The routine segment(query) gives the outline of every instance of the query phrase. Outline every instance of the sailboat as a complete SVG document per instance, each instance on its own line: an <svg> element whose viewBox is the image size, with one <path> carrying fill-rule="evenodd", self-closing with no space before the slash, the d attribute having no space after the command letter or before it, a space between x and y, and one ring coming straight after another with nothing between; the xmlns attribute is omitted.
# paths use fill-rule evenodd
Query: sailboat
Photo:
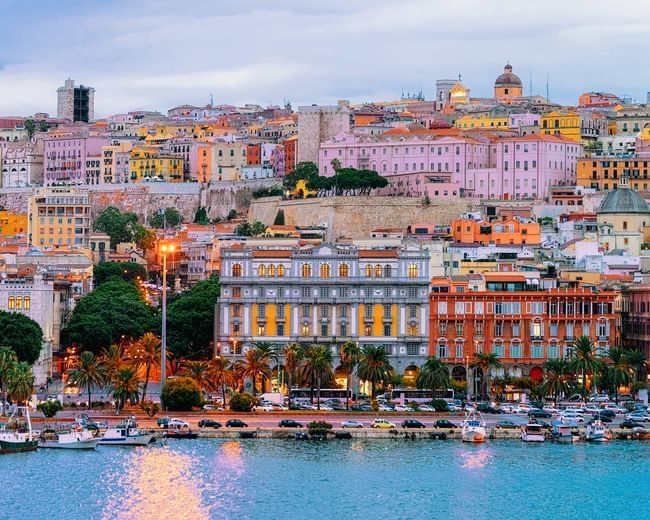
<svg viewBox="0 0 650 520"><path fill-rule="evenodd" d="M463 442L480 443L485 442L487 434L486 424L482 417L481 413L473 410L468 412L463 422L462 423L461 438Z"/></svg>
<svg viewBox="0 0 650 520"><path fill-rule="evenodd" d="M0 454L14 453L36 451L38 444L38 440L33 432L28 407L24 406L17 406L9 419L8 423L0 428Z"/></svg>

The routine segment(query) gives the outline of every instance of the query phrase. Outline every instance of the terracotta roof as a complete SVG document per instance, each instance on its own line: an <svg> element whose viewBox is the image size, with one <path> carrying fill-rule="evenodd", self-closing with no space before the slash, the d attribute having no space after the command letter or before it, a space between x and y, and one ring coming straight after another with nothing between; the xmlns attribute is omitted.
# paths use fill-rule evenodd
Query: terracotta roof
<svg viewBox="0 0 650 520"><path fill-rule="evenodd" d="M395 250L359 250L358 254L360 258L394 258L398 256L398 252Z"/></svg>
<svg viewBox="0 0 650 520"><path fill-rule="evenodd" d="M252 252L252 256L256 258L289 258L292 254L292 250L257 250Z"/></svg>

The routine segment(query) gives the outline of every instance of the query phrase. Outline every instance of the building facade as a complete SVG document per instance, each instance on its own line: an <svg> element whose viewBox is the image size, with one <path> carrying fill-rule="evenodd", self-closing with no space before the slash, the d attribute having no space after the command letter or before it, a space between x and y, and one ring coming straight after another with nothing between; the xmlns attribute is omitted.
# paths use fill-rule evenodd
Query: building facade
<svg viewBox="0 0 650 520"><path fill-rule="evenodd" d="M1 188L9 188L26 187L40 185L43 180L43 163L42 142L33 143L29 143L25 141L21 141L8 144L4 149L4 151L0 150L0 162L2 174L0 181Z"/></svg>
<svg viewBox="0 0 650 520"><path fill-rule="evenodd" d="M91 216L91 205L87 191L69 187L58 187L56 188L42 188L37 190L30 196L29 207L29 223L30 243L37 247L72 247L77 246L88 247L90 235L92 231Z"/></svg>
<svg viewBox="0 0 650 520"><path fill-rule="evenodd" d="M298 108L298 130L297 163L309 161L318 163L320 144L340 134L350 132L350 117L349 102L340 100L337 106L303 106Z"/></svg>
<svg viewBox="0 0 650 520"><path fill-rule="evenodd" d="M86 173L86 161L89 156L100 156L102 147L108 144L108 138L96 136L74 135L60 134L62 135L46 135L43 141L44 185L48 186L65 184L76 185L88 184Z"/></svg>
<svg viewBox="0 0 650 520"><path fill-rule="evenodd" d="M650 160L633 157L620 158L612 157L605 157L601 158L587 158L578 160L576 169L577 173L577 185L588 187L601 191L609 191L617 188L621 182L622 176L627 176L629 186L638 191L650 191L650 180L648 176Z"/></svg>
<svg viewBox="0 0 650 520"><path fill-rule="evenodd" d="M57 118L64 119L74 122L78 121L88 123L94 119L94 97L95 89L84 85L75 86L73 79L67 79L62 87L57 88Z"/></svg>

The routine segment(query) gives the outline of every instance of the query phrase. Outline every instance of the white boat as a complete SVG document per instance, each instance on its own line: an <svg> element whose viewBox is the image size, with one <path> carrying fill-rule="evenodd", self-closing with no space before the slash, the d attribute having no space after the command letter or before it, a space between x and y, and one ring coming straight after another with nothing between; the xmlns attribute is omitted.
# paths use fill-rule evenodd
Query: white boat
<svg viewBox="0 0 650 520"><path fill-rule="evenodd" d="M77 427L67 431L60 431L46 430L42 432L37 445L41 448L76 449L95 449L100 441L100 437L95 437L91 432L81 427Z"/></svg>
<svg viewBox="0 0 650 520"><path fill-rule="evenodd" d="M461 438L463 442L480 443L485 442L487 435L486 423L484 421L480 412L470 411L466 416L462 423Z"/></svg>
<svg viewBox="0 0 650 520"><path fill-rule="evenodd" d="M9 419L8 423L0 428L0 454L36 451L38 445L38 441L36 436L32 429L31 421L28 407L22 406L17 406Z"/></svg>
<svg viewBox="0 0 650 520"><path fill-rule="evenodd" d="M112 428L108 428L99 441L99 445L132 446L143 446L150 443L154 437L153 433L146 433L139 430L134 419L128 419Z"/></svg>
<svg viewBox="0 0 650 520"><path fill-rule="evenodd" d="M521 440L525 442L545 442L545 435L544 428L536 422L532 421L527 424L521 426Z"/></svg>
<svg viewBox="0 0 650 520"><path fill-rule="evenodd" d="M603 422L600 420L594 420L591 424L587 426L586 433L585 437L588 442L607 442L609 439L609 433Z"/></svg>
<svg viewBox="0 0 650 520"><path fill-rule="evenodd" d="M563 443L574 443L580 441L580 435L576 432L572 426L568 424L559 423L554 425L552 432L553 440Z"/></svg>

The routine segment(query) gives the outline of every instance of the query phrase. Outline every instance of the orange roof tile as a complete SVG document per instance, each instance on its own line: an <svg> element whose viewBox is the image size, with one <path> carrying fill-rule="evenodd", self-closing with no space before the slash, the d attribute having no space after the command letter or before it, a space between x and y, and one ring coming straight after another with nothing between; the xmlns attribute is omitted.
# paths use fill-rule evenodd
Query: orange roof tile
<svg viewBox="0 0 650 520"><path fill-rule="evenodd" d="M398 256L398 252L395 250L359 250L359 258L394 258Z"/></svg>
<svg viewBox="0 0 650 520"><path fill-rule="evenodd" d="M252 256L258 258L263 258L267 257L272 258L287 258L291 257L292 251L290 250L257 250L252 252Z"/></svg>

